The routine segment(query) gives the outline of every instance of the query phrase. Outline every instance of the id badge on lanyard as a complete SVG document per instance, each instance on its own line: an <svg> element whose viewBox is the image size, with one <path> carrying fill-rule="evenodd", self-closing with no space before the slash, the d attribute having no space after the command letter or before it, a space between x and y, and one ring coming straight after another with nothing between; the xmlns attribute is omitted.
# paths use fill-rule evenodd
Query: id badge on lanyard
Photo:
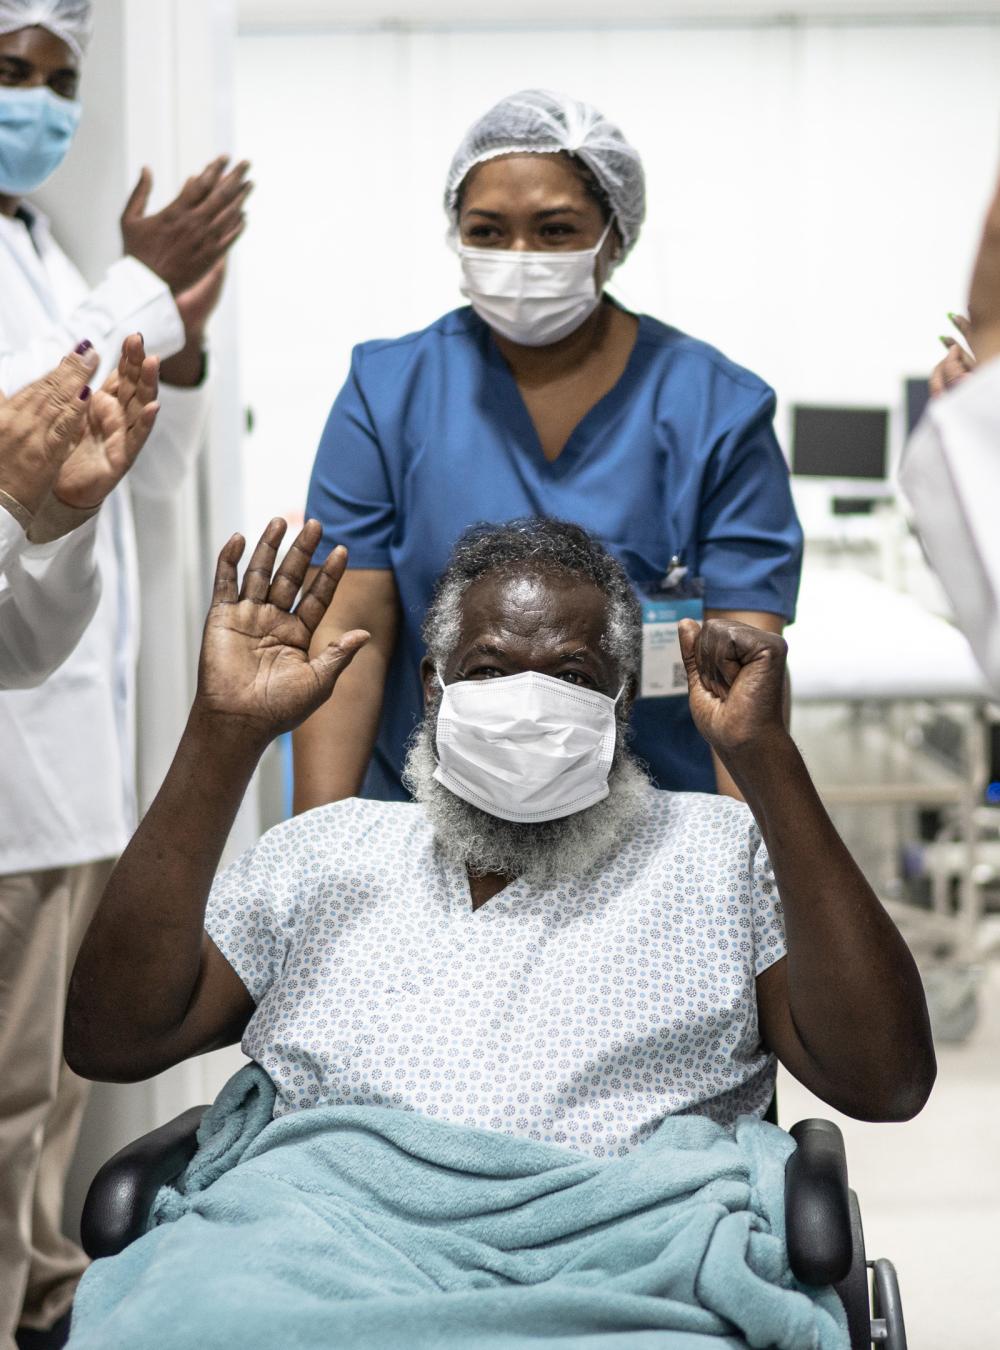
<svg viewBox="0 0 1000 1350"><path fill-rule="evenodd" d="M688 569L682 566L678 557L674 557L661 585L648 590L642 595L643 625L640 698L687 696L688 682L679 646L678 623L687 617L702 622L704 612L702 579L688 576Z"/></svg>

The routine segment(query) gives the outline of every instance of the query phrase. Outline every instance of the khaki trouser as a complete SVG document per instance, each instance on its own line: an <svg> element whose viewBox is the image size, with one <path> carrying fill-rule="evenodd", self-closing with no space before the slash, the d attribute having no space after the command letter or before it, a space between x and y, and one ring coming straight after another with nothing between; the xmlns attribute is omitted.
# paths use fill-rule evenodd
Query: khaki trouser
<svg viewBox="0 0 1000 1350"><path fill-rule="evenodd" d="M61 1233L63 1190L76 1143L89 1085L70 1071L62 1058L62 1027L66 991L75 956L114 864L111 859L69 868L0 876L0 1350L12 1348L15 1327L47 1328L70 1308L77 1283L88 1261L81 1250Z"/></svg>

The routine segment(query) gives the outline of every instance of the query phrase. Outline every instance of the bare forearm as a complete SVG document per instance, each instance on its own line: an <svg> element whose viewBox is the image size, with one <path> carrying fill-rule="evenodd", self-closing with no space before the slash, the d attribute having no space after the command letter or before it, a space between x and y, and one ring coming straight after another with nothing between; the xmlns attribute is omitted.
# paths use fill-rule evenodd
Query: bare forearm
<svg viewBox="0 0 1000 1350"><path fill-rule="evenodd" d="M294 814L358 795L361 789L375 743L381 714L386 670L379 653L372 648L361 653L339 683L337 698L328 702L293 734L294 772Z"/></svg>
<svg viewBox="0 0 1000 1350"><path fill-rule="evenodd" d="M738 800L745 800L742 791L734 777L716 751L712 749L712 758L718 795L728 796ZM787 730L790 726L791 710L791 697L790 682L786 671L784 682L783 713L784 726Z"/></svg>
<svg viewBox="0 0 1000 1350"><path fill-rule="evenodd" d="M399 601L393 573L389 570L361 569L347 571L327 616L315 635L311 650L316 653L346 630L361 626L371 633L371 641L361 650L338 683L337 697L323 705L294 733L294 812L298 813L359 794L377 737L386 681L393 656L399 623Z"/></svg>
<svg viewBox="0 0 1000 1350"><path fill-rule="evenodd" d="M808 1085L833 1104L853 1114L891 1113L904 1070L903 1099L911 1088L915 1096L933 1081L934 1061L920 976L907 946L834 829L790 736L776 736L773 745L747 762L729 759L729 766L759 824L771 858L784 911L787 947L786 971L788 1002L795 1031L808 1058Z"/></svg>
<svg viewBox="0 0 1000 1350"><path fill-rule="evenodd" d="M742 794L734 779L716 752L712 750L712 759L717 793L724 796L728 796L738 800L742 800Z"/></svg>
<svg viewBox="0 0 1000 1350"><path fill-rule="evenodd" d="M67 1058L94 1056L106 1042L158 1042L184 1020L200 974L205 905L231 825L264 745L261 740L221 718L207 717L194 708L164 784L116 868L80 952L71 980L66 1023Z"/></svg>

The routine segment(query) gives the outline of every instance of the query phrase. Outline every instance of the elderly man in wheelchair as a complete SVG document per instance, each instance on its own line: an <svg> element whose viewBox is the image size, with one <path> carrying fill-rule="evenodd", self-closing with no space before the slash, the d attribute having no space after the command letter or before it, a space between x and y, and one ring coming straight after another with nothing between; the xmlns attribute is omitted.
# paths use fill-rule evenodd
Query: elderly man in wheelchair
<svg viewBox="0 0 1000 1350"><path fill-rule="evenodd" d="M239 536L221 552L193 709L168 778L113 875L73 972L65 1032L68 1063L87 1077L129 1082L239 1039L251 1060L204 1116L194 1159L131 1228L145 1235L87 1272L76 1300L72 1347L334 1346L717 1346L848 1347L903 1334L869 1318L864 1260L835 1127L806 1121L793 1139L767 1122L778 1061L832 1107L863 1120L905 1121L923 1107L936 1067L921 982L908 950L826 816L784 721L785 649L781 638L737 623L685 621L679 635L695 721L746 799L655 791L626 746L641 646L641 611L624 570L581 528L540 519L478 529L460 540L425 623L424 712L406 765L413 803L344 800L283 823L216 878L229 827L264 747L324 702L368 634L353 630L310 659L309 644L347 562L336 549L299 598L320 529L308 521L275 573L284 522L271 522L238 585ZM157 1170L157 1183L181 1170L194 1142Z"/></svg>

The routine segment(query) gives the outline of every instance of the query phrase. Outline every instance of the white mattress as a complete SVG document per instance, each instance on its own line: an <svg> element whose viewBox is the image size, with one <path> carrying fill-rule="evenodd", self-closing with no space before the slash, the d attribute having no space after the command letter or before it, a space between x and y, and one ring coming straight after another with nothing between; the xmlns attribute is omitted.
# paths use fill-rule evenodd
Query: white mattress
<svg viewBox="0 0 1000 1350"><path fill-rule="evenodd" d="M953 625L922 607L917 601L860 572L844 569L814 569L804 568L796 621L786 632L794 701L935 699L940 698L977 699L990 693L964 636Z"/></svg>

